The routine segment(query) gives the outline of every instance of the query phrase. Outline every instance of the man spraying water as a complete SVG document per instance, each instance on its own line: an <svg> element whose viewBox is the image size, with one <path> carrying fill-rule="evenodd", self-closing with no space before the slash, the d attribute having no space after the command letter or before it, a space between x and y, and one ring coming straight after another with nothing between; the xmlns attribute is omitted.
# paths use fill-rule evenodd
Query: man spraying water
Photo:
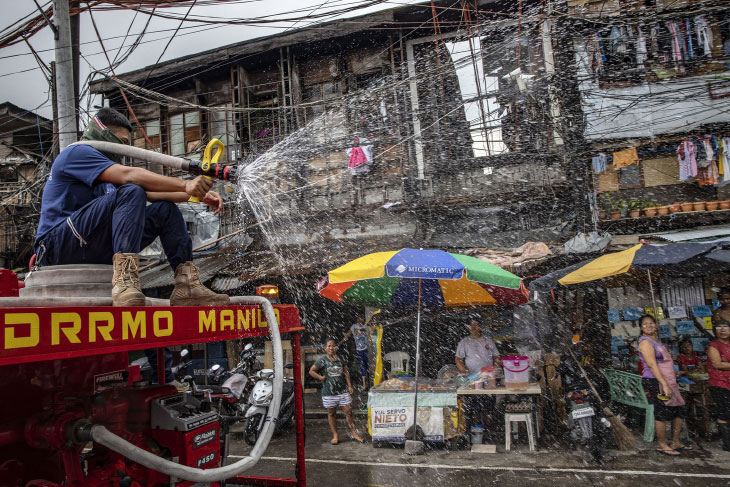
<svg viewBox="0 0 730 487"><path fill-rule="evenodd" d="M112 299L114 306L145 306L145 300L138 274L139 252L159 237L175 277L175 285L169 302L174 306L228 305L228 295L214 293L200 282L198 270L192 260L192 242L181 213L175 203L188 201L191 196L198 197L218 214L224 205L219 194L210 190L213 181L202 176L187 180L163 176L141 168L121 165L121 156L103 153L87 145L71 145L63 150L55 160L43 193L40 219L34 246L38 265L89 264L114 264ZM124 116L110 108L102 108L87 126L82 139L128 145L132 126Z"/></svg>

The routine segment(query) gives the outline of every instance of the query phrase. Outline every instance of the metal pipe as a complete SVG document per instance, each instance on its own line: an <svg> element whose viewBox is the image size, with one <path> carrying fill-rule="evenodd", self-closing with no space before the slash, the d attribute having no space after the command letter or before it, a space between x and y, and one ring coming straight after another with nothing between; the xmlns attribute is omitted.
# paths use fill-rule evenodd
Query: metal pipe
<svg viewBox="0 0 730 487"><path fill-rule="evenodd" d="M419 277L418 288L418 307L417 318L416 341L415 371L414 390L414 407L413 436L413 440L417 441L417 429L418 407L418 388L420 351L420 332L421 310L421 289L422 279Z"/></svg>
<svg viewBox="0 0 730 487"><path fill-rule="evenodd" d="M104 446L143 466L176 478L196 482L215 482L233 477L252 467L258 462L269 443L275 428L274 421L278 417L282 394L283 378L283 369L281 339L277 320L271 303L265 298L257 296L240 296L231 298L231 304L260 305L264 311L272 340L274 360L274 373L273 398L268 410L266 420L262 431L250 454L237 462L227 466L211 469L200 469L181 465L162 458L148 451L141 449L107 430L104 426L96 424L84 426L81 430L76 432L80 441L91 440Z"/></svg>

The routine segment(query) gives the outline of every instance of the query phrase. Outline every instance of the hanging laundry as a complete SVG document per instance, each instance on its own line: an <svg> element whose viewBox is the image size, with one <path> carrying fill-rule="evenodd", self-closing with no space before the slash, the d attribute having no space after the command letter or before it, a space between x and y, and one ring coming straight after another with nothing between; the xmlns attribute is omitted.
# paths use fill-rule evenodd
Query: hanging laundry
<svg viewBox="0 0 730 487"><path fill-rule="evenodd" d="M685 33L687 42L687 59L694 59L695 56L694 51L693 32L691 19L688 18L684 20Z"/></svg>
<svg viewBox="0 0 730 487"><path fill-rule="evenodd" d="M672 59L677 70L684 74L685 70L683 63L683 58L682 49L680 41L680 33L676 22L672 21L665 22L665 24L671 36Z"/></svg>
<svg viewBox="0 0 730 487"><path fill-rule="evenodd" d="M353 147L347 149L346 151L349 161L348 166L352 174L355 175L366 174L370 169L372 165L373 157L372 151L373 145L369 144L367 139L363 138L363 143L368 145L362 145L358 137L353 138Z"/></svg>
<svg viewBox="0 0 730 487"><path fill-rule="evenodd" d="M722 187L730 183L730 137L722 137L719 142L721 149L721 153L720 162L722 169L722 176L719 181L718 186Z"/></svg>
<svg viewBox="0 0 730 487"><path fill-rule="evenodd" d="M719 179L718 168L715 161L711 161L711 163L705 168L698 170L698 183L700 186L711 185L718 185Z"/></svg>
<svg viewBox="0 0 730 487"><path fill-rule="evenodd" d="M701 50L705 56L712 56L713 35L711 27L703 15L695 17L695 25L698 42L698 50Z"/></svg>
<svg viewBox="0 0 730 487"><path fill-rule="evenodd" d="M601 76L603 73L603 67L605 56L602 51L599 35L597 32L588 39L585 46L586 50L588 67L595 77Z"/></svg>
<svg viewBox="0 0 730 487"><path fill-rule="evenodd" d="M634 147L620 151L612 153L613 159L613 164L616 169L620 168L635 164L639 162L638 154L636 149L637 148Z"/></svg>
<svg viewBox="0 0 730 487"><path fill-rule="evenodd" d="M680 181L687 181L693 177L697 176L698 171L695 152L695 144L689 140L682 140L677 150L679 166L679 177Z"/></svg>
<svg viewBox="0 0 730 487"><path fill-rule="evenodd" d="M715 161L716 156L714 148L710 137L706 136L701 138L705 149L707 161L707 166L708 166Z"/></svg>
<svg viewBox="0 0 730 487"><path fill-rule="evenodd" d="M616 26L613 26L610 32L609 37L609 47L611 54L616 55L621 55L625 54L627 50L627 46L625 32L620 28Z"/></svg>
<svg viewBox="0 0 730 487"><path fill-rule="evenodd" d="M690 140L693 145L694 149L695 156L698 168L706 167L710 161L707 156L706 147L703 140L698 137L691 137Z"/></svg>
<svg viewBox="0 0 730 487"><path fill-rule="evenodd" d="M601 153L592 158L592 165L594 174L601 174L607 171L607 163L608 159L606 153Z"/></svg>
<svg viewBox="0 0 730 487"><path fill-rule="evenodd" d="M643 34L642 30L642 26L638 26L637 29L636 54L636 63L639 68L644 68L644 63L648 58L648 53L647 49L646 40Z"/></svg>

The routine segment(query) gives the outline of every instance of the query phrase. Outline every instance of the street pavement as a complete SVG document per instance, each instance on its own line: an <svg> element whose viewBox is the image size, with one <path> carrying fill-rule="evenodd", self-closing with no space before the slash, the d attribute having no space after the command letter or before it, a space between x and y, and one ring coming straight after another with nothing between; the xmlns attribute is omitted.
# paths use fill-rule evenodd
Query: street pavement
<svg viewBox="0 0 730 487"><path fill-rule="evenodd" d="M306 455L307 485L320 487L359 486L377 487L502 485L509 486L540 485L561 486L569 482L571 486L730 486L730 454L721 450L718 442L694 444L694 450L679 457L668 457L655 452L653 444L646 444L638 437L639 450L634 452L607 451L603 465L594 464L587 453L580 450L566 450L564 446L543 436L538 444L538 451L530 453L525 440L519 441L510 452L504 452L504 445L498 445L496 454L475 454L468 450L448 450L442 447L429 448L424 455L413 457L405 454L402 446L374 448L371 443L361 444L350 440L343 421L339 419L340 445L330 445L331 436L327 422L316 408L308 408L306 422ZM294 425L290 429L274 437L262 459L248 474L293 478L296 455ZM232 460L248 454L251 448L234 436L231 447ZM360 432L366 431L366 416L358 414L355 419Z"/></svg>

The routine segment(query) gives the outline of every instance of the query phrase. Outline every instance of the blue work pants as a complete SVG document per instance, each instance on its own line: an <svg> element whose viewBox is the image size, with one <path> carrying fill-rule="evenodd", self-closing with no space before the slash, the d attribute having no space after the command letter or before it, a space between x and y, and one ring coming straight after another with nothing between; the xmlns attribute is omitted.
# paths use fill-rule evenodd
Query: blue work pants
<svg viewBox="0 0 730 487"><path fill-rule="evenodd" d="M38 265L89 264L111 264L115 253L138 253L150 244L159 236L165 253L173 271L181 264L192 260L192 242L180 210L173 202L161 201L146 205L146 192L139 185L127 184L90 202L70 215L66 220L55 227L35 244Z"/></svg>

